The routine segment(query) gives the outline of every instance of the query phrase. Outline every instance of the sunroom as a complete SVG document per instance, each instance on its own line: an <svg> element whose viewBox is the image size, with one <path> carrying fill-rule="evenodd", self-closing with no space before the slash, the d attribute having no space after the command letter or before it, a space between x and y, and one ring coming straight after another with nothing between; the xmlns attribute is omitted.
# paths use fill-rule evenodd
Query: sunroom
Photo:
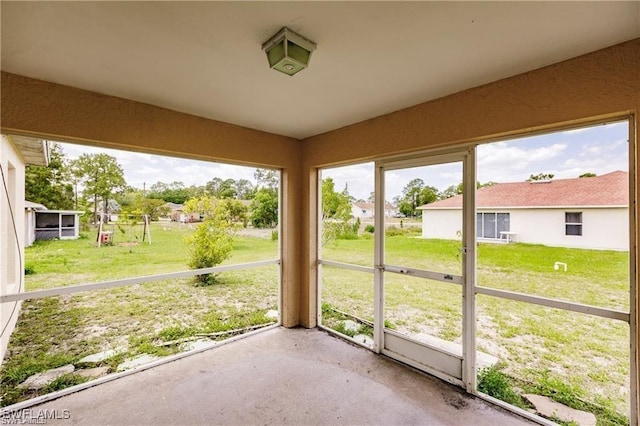
<svg viewBox="0 0 640 426"><path fill-rule="evenodd" d="M333 274L347 288L350 284L338 274L349 270L369 285L371 341L355 344L436 377L469 393L542 423L549 421L478 391L479 353L477 338L482 323L477 307L495 299L617 323L624 331L629 423L638 425L637 197L637 130L640 105L640 4L632 2L586 3L297 2L97 3L2 2L2 133L100 147L269 168L280 171L280 215L279 278L279 324L303 345L331 349L293 327L330 329L323 316L324 281ZM625 305L603 306L481 285L477 279L476 187L479 147L513 138L612 123L624 123L628 142L628 256L623 287ZM366 266L322 250L322 178L334 168L372 162L371 184L375 193L375 230L385 229L385 193L400 170L433 170L443 165L454 165L457 178L465 184L455 268L440 269L427 262L403 263L402 249L394 252L382 231L374 234ZM388 326L388 298L399 288L413 286L411 279L451 293L459 320L459 340L455 349L421 341ZM285 25L316 45L307 68L292 76L271 68L261 47ZM339 406L339 401L322 402L312 391L316 383L324 383L321 373L305 378L285 368L267 378L279 384L291 379L290 390L281 388L271 404L309 404L327 408ZM355 423L358 418L321 416L296 416L292 422ZM0 299L2 311L34 296L8 293ZM246 364L232 373L234 379L250 377ZM79 417L90 420L91 402L77 403L88 410ZM395 422L422 422L421 417L398 417ZM236 417L236 421L261 422L259 409L251 419ZM36 297L65 294L52 289ZM272 422L287 422L285 417L273 417ZM218 411L220 421L233 422ZM179 406L196 409L181 399ZM441 424L457 422L442 417ZM106 415L92 420L108 422ZM242 386L251 390L251 379Z"/></svg>

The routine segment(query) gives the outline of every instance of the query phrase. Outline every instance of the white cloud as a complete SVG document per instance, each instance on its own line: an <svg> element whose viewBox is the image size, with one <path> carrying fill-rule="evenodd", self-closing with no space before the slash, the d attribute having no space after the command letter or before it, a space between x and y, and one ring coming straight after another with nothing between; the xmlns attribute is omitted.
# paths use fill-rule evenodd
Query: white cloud
<svg viewBox="0 0 640 426"><path fill-rule="evenodd" d="M508 182L525 180L532 174L544 172L553 172L558 161L567 149L567 144L557 143L545 146L533 146L526 144L526 141L513 141L511 142L501 142L483 145L479 146L477 151L478 175L478 180L482 182L492 181L497 182Z"/></svg>
<svg viewBox="0 0 640 426"><path fill-rule="evenodd" d="M357 199L362 199L366 200L374 189L374 166L371 162L354 165L324 169L322 171L322 179L330 177L334 180L336 190L341 191L347 185L350 194Z"/></svg>
<svg viewBox="0 0 640 426"><path fill-rule="evenodd" d="M547 147L542 147L527 151L530 156L529 158L530 162L545 161L558 157L560 154L566 150L567 146L566 144L554 144Z"/></svg>
<svg viewBox="0 0 640 426"><path fill-rule="evenodd" d="M186 186L197 185L203 185L214 177L219 177L223 179L246 179L254 183L253 175L255 168L249 167L164 156L160 156L151 154L90 147L66 143L62 145L65 157L71 160L77 158L83 154L105 153L114 157L124 170L126 180L129 185L140 188L146 183L147 187L158 182L170 183L176 181L182 181Z"/></svg>

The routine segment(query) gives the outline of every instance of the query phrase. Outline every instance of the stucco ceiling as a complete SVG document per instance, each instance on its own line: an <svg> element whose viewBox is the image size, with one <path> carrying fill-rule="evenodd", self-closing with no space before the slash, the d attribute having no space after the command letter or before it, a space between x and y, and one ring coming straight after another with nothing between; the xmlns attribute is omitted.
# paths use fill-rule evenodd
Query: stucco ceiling
<svg viewBox="0 0 640 426"><path fill-rule="evenodd" d="M194 2L1 2L1 66L4 71L152 104L187 113L297 138L304 138L433 99L570 58L640 36L640 2ZM269 69L260 45L284 25L318 43L309 68L292 78Z"/></svg>

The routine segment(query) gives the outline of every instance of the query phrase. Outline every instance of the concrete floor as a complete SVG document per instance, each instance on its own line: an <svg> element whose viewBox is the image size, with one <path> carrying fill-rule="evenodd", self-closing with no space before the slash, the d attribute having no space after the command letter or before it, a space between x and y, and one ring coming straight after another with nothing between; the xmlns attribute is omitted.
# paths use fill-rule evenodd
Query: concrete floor
<svg viewBox="0 0 640 426"><path fill-rule="evenodd" d="M140 424L178 424L265 425L269 424L320 425L386 425L409 424L444 425L510 425L531 424L523 419L466 394L456 388L318 330L278 328L192 356L97 386L32 408L32 411L44 410L69 413L68 420L48 420L46 424L110 424L117 425Z"/></svg>

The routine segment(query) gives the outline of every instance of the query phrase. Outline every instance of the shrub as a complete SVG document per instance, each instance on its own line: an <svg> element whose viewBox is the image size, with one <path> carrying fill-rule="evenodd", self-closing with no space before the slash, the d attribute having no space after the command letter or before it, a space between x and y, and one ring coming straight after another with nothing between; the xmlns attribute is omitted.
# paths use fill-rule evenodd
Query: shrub
<svg viewBox="0 0 640 426"><path fill-rule="evenodd" d="M186 237L186 241L189 247L190 253L190 259L188 265L191 269L209 268L219 264L230 257L233 246L232 227L225 221L214 217L205 221L199 225L193 235ZM206 285L214 282L215 278L213 274L203 274L196 277L201 283Z"/></svg>
<svg viewBox="0 0 640 426"><path fill-rule="evenodd" d="M375 227L372 225L369 224L365 226L364 231L368 233L374 233L375 231Z"/></svg>
<svg viewBox="0 0 640 426"><path fill-rule="evenodd" d="M278 230L272 230L271 235L271 240L273 241L277 241L279 236Z"/></svg>
<svg viewBox="0 0 640 426"><path fill-rule="evenodd" d="M352 232L357 235L359 232L361 224L361 221L358 217L352 226Z"/></svg>
<svg viewBox="0 0 640 426"><path fill-rule="evenodd" d="M25 266L24 270L24 274L27 275L32 275L36 273L35 268L33 264L27 263Z"/></svg>
<svg viewBox="0 0 640 426"><path fill-rule="evenodd" d="M346 240L357 240L358 238L358 234L351 231L352 230L346 230L348 231L338 234L337 239Z"/></svg>

